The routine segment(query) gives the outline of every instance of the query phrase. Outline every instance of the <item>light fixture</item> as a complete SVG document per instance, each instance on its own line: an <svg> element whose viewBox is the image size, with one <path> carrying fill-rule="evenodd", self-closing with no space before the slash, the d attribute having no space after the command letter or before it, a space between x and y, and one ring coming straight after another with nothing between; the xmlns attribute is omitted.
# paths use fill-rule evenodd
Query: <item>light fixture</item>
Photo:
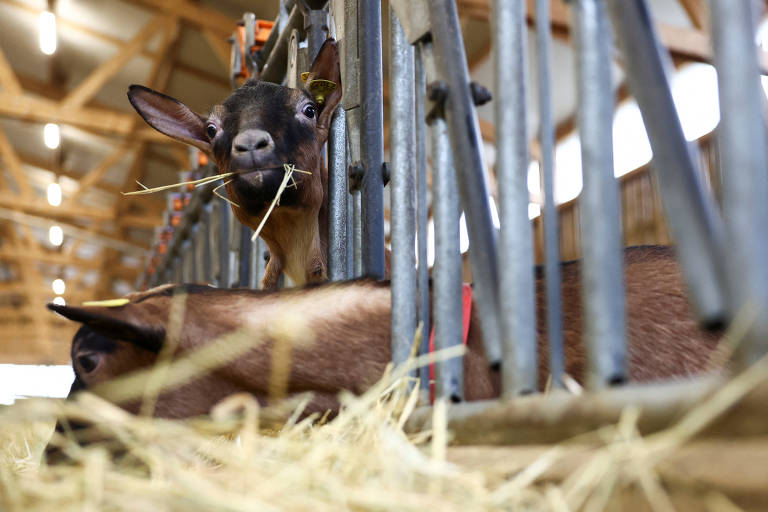
<svg viewBox="0 0 768 512"><path fill-rule="evenodd" d="M47 123L44 127L44 142L46 146L50 149L55 149L59 146L60 142L60 130L58 125L54 123Z"/></svg>
<svg viewBox="0 0 768 512"><path fill-rule="evenodd" d="M54 182L49 184L47 190L47 200L51 206L57 206L61 205L62 201L62 191L61 187L58 183Z"/></svg>
<svg viewBox="0 0 768 512"><path fill-rule="evenodd" d="M65 306L66 304L66 302L64 298L60 296L56 296L53 300L53 303L57 305Z"/></svg>
<svg viewBox="0 0 768 512"><path fill-rule="evenodd" d="M52 288L55 294L58 295L63 295L66 289L66 287L65 282L60 278L56 278L52 283Z"/></svg>
<svg viewBox="0 0 768 512"><path fill-rule="evenodd" d="M56 225L50 227L49 232L49 239L50 243L54 246L61 246L63 242L63 231L61 227Z"/></svg>
<svg viewBox="0 0 768 512"><path fill-rule="evenodd" d="M57 45L56 28L56 19L54 14L49 11L45 11L40 14L39 25L39 41L41 52L47 55L52 55L56 50Z"/></svg>

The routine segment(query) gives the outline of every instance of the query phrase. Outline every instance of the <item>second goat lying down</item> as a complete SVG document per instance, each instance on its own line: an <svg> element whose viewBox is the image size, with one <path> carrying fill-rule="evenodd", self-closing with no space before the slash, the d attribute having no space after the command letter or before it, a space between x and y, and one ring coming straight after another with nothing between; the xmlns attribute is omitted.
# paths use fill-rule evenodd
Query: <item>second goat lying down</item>
<svg viewBox="0 0 768 512"><path fill-rule="evenodd" d="M76 377L71 393L84 389L99 390L97 385L115 377L153 365L166 340L169 313L174 295L186 294L184 315L175 356L180 357L215 342L217 338L244 328L254 337L254 347L222 362L205 361L213 370L162 394L154 411L160 417L181 418L208 413L215 403L235 391L251 392L264 405L274 393L276 377L285 396L312 390L315 398L305 413L338 410L337 394L342 390L362 393L381 377L390 358L390 287L384 282L356 281L278 292L218 289L191 285L169 285L129 296L129 302L119 307L81 307L49 305L52 310L84 325L73 340L72 357ZM691 316L678 267L671 250L663 247L639 247L625 252L630 380L645 381L704 372L717 342L716 335L700 332ZM579 381L583 380L586 356L582 341L579 262L563 264L563 287L567 372ZM480 329L473 310L464 365L465 398L474 400L499 396L499 376L490 370L483 348ZM547 374L544 328L543 288L539 278L538 289L540 374L542 386ZM131 412L137 412L140 403L135 401L119 404ZM283 377L275 376L277 360L285 362Z"/></svg>
<svg viewBox="0 0 768 512"><path fill-rule="evenodd" d="M293 182L282 194L279 207L275 208L260 234L269 247L270 257L262 283L264 289L275 289L282 271L297 285L325 280L327 263L327 170L322 163L322 148L327 139L331 118L342 96L337 45L330 39L321 48L307 76L307 89L295 89L257 80L249 80L222 103L213 107L207 117L200 116L176 99L141 86L131 85L128 95L130 102L147 123L164 134L198 148L210 156L217 165L220 173L239 171L226 186L228 198L237 205L232 208L239 221L255 231L275 197L285 172L283 164L291 164L301 171L293 174Z"/></svg>

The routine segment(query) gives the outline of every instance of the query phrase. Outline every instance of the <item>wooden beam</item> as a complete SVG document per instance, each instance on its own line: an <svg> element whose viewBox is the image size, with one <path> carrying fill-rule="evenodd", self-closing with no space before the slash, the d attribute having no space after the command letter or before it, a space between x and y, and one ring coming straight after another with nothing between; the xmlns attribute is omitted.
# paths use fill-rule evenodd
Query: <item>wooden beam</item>
<svg viewBox="0 0 768 512"><path fill-rule="evenodd" d="M168 26L171 21L166 16L157 16L143 27L118 53L98 67L75 88L62 102L62 108L69 109L76 109L83 106L101 90L105 83L115 76L129 60L133 58L156 33L161 29Z"/></svg>
<svg viewBox="0 0 768 512"><path fill-rule="evenodd" d="M125 155L134 149L137 143L127 141L117 147L92 169L85 174L78 182L79 189L72 195L71 200L73 203L77 202L85 191L100 181L111 168L125 157Z"/></svg>
<svg viewBox="0 0 768 512"><path fill-rule="evenodd" d="M2 48L0 48L0 84L6 92L17 95L22 93L22 89L18 79L7 60Z"/></svg>
<svg viewBox="0 0 768 512"><path fill-rule="evenodd" d="M24 200L13 194L8 192L0 192L0 207L9 208L19 211L31 214L41 215L51 219L76 219L99 220L113 220L112 210L80 206L63 206L55 207L51 206L41 198L37 200L29 201Z"/></svg>
<svg viewBox="0 0 768 512"><path fill-rule="evenodd" d="M28 178L23 171L21 162L15 150L8 139L4 131L0 128L0 154L19 188L22 197L28 200L32 198L33 192L29 182Z"/></svg>
<svg viewBox="0 0 768 512"><path fill-rule="evenodd" d="M709 11L705 1L703 0L678 0L686 12L694 27L700 30L709 31Z"/></svg>
<svg viewBox="0 0 768 512"><path fill-rule="evenodd" d="M227 41L227 37L221 34L212 32L210 29L202 29L201 31L203 36L225 70L229 71L231 56L231 45Z"/></svg>
<svg viewBox="0 0 768 512"><path fill-rule="evenodd" d="M214 33L229 36L234 30L237 24L238 20L230 17L218 11L201 6L188 1L181 0L173 2L158 2L155 0L126 0L130 3L139 4L157 11L176 16L193 25L210 30Z"/></svg>

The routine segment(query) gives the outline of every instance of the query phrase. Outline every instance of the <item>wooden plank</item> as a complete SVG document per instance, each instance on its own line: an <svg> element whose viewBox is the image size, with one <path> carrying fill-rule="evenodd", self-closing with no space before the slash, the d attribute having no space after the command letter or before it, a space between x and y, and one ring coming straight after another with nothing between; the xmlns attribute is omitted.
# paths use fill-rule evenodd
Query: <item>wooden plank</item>
<svg viewBox="0 0 768 512"><path fill-rule="evenodd" d="M22 93L22 88L3 51L0 47L0 84L7 93L18 95Z"/></svg>
<svg viewBox="0 0 768 512"><path fill-rule="evenodd" d="M138 4L166 14L177 16L185 21L201 28L205 28L215 33L228 36L234 31L238 20L230 17L222 13L191 2L182 0L173 2L158 2L155 0L126 0L131 3Z"/></svg>
<svg viewBox="0 0 768 512"><path fill-rule="evenodd" d="M22 168L21 162L15 150L4 132L0 127L0 154L19 188L22 197L29 200L33 197L33 192L28 180Z"/></svg>
<svg viewBox="0 0 768 512"><path fill-rule="evenodd" d="M164 16L157 16L143 27L131 40L122 47L118 53L98 67L75 88L61 103L63 109L76 109L83 106L112 78L116 75L129 60L133 58L160 29L168 26L171 20Z"/></svg>
<svg viewBox="0 0 768 512"><path fill-rule="evenodd" d="M203 36L225 70L229 70L231 58L231 45L227 41L228 37L220 33L215 33L209 29L202 29L201 31Z"/></svg>
<svg viewBox="0 0 768 512"><path fill-rule="evenodd" d="M116 147L101 161L92 169L85 174L78 182L78 190L72 196L70 200L73 203L77 202L84 192L99 182L110 169L124 158L126 154L133 150L138 143L125 141L120 145Z"/></svg>
<svg viewBox="0 0 768 512"><path fill-rule="evenodd" d="M686 12L694 27L698 29L708 31L709 29L709 11L705 1L703 0L678 0Z"/></svg>

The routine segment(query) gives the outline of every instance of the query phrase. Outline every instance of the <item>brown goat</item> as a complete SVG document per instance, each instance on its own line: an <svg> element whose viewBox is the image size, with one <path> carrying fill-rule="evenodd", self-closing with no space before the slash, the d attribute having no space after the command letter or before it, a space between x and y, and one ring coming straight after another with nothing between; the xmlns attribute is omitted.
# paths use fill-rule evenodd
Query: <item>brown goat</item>
<svg viewBox="0 0 768 512"><path fill-rule="evenodd" d="M261 235L269 247L270 257L262 282L264 289L276 289L280 274L285 272L296 285L326 280L327 265L327 171L322 162L322 149L327 139L332 115L342 96L338 51L335 40L327 40L319 51L306 80L306 84L334 82L336 89L313 93L256 80L249 80L222 103L213 107L207 117L200 116L175 99L142 86L132 85L127 93L131 104L149 125L168 136L198 148L210 156L217 165L220 173L238 172L226 186L228 196L237 206L231 206L239 221L255 230L259 225L276 194L285 172L282 164L293 164L295 168L309 173L293 173L296 186L290 185L282 194L280 201L261 231Z"/></svg>
<svg viewBox="0 0 768 512"><path fill-rule="evenodd" d="M288 395L310 391L316 394L306 413L338 409L337 394L341 389L361 393L380 378L390 358L390 288L386 282L353 281L278 292L218 289L195 285L165 286L129 296L129 303L118 307L81 307L49 305L50 309L84 325L73 340L72 359L76 377L71 392L90 388L109 379L152 365L163 345L172 297L178 293L186 293L186 308L176 356L204 346L220 336L247 326L262 342L220 367L160 396L155 412L159 417L180 418L207 413L215 403L232 392L245 391L254 394L262 404L268 401L277 348L289 337L289 369L282 390ZM629 377L635 382L697 374L705 370L718 336L700 331L691 316L677 263L670 248L649 246L627 249L625 254L628 325ZM567 373L581 382L585 369L585 350L582 343L579 262L563 263L563 295ZM466 400L493 398L499 395L499 376L490 370L483 349L482 334L473 310L464 365ZM547 372L543 285L540 277L537 284L540 376L543 387ZM138 402L120 404L135 413Z"/></svg>

